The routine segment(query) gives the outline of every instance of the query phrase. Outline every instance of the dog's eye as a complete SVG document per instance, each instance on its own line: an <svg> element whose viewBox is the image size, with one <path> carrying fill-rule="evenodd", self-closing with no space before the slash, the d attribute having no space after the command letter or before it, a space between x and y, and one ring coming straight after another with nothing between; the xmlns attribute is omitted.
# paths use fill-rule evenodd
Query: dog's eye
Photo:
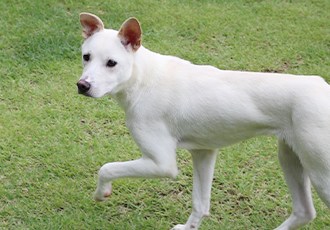
<svg viewBox="0 0 330 230"><path fill-rule="evenodd" d="M114 67L117 63L114 61L110 59L107 63L107 66L110 67Z"/></svg>
<svg viewBox="0 0 330 230"><path fill-rule="evenodd" d="M90 59L90 54L85 54L84 56L83 54L83 58L85 61L89 61Z"/></svg>

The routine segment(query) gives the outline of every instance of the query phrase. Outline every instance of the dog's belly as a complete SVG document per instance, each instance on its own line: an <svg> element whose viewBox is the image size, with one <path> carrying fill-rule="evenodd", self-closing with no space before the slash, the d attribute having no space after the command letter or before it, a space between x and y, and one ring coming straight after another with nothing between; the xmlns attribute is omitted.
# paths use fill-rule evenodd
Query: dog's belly
<svg viewBox="0 0 330 230"><path fill-rule="evenodd" d="M182 109L181 112L182 116L170 119L167 124L172 135L178 138L177 148L188 149L213 149L225 147L256 136L265 135L279 135L291 128L291 109L288 105L283 106L283 103L269 103L261 108L252 99L245 97L244 103L242 100L233 98L229 103L214 99L211 105L200 104L196 106Z"/></svg>
<svg viewBox="0 0 330 230"><path fill-rule="evenodd" d="M249 139L257 136L264 135L280 135L284 131L279 127L272 127L268 125L259 124L255 123L239 123L239 122L233 126L225 127L222 125L213 124L213 126L208 127L206 126L197 128L196 125L193 130L191 129L186 131L178 140L177 144L177 148L184 149L214 149L221 148L232 145L241 141Z"/></svg>
<svg viewBox="0 0 330 230"><path fill-rule="evenodd" d="M193 149L216 149L221 148L232 145L241 141L246 140L252 138L256 136L263 135L261 134L256 134L254 135L249 135L244 137L240 135L239 137L228 137L224 138L218 137L211 138L213 137L207 138L186 138L178 141L177 146L178 149L188 149L186 150ZM267 134L267 132L264 133Z"/></svg>

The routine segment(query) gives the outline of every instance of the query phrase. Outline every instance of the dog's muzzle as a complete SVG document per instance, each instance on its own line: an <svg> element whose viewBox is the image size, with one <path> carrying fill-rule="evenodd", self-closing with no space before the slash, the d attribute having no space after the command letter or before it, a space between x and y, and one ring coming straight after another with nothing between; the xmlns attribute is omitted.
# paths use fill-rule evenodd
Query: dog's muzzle
<svg viewBox="0 0 330 230"><path fill-rule="evenodd" d="M81 94L85 93L90 89L91 85L90 83L84 80L79 80L77 84L78 89L78 93Z"/></svg>

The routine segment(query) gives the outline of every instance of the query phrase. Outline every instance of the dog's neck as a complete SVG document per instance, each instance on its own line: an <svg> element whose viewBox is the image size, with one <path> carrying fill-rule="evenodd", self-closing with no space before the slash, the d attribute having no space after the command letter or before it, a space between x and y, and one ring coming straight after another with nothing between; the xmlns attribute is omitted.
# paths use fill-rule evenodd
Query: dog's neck
<svg viewBox="0 0 330 230"><path fill-rule="evenodd" d="M126 112L129 108L133 106L132 103L135 103L138 99L141 93L147 91L142 91L141 88L150 87L150 89L155 88L157 84L157 79L162 76L162 71L160 71L160 59L164 56L153 52L142 46L134 53L134 62L133 66L132 75L130 79L119 87L119 88L115 93L111 95L119 104L124 111Z"/></svg>

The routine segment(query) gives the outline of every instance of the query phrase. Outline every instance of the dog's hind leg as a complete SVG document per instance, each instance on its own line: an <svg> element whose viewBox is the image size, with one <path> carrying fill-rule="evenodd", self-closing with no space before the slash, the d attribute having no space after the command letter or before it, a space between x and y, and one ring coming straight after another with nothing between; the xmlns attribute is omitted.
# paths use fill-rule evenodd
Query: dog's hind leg
<svg viewBox="0 0 330 230"><path fill-rule="evenodd" d="M309 176L314 188L318 195L327 206L330 210L330 154L329 150L330 148L330 144L329 140L330 136L327 128L327 132L323 132L320 128L317 132L313 132L313 136L304 141L301 146L303 147L300 156L299 156L304 167Z"/></svg>
<svg viewBox="0 0 330 230"><path fill-rule="evenodd" d="M193 211L185 225L176 225L172 230L180 230L197 229L201 223L204 217L209 216L210 200L211 196L211 189L212 185L215 162L216 162L217 150L191 150L190 152L192 156L193 164Z"/></svg>
<svg viewBox="0 0 330 230"><path fill-rule="evenodd" d="M310 180L300 161L299 157L297 155L290 146L288 146L284 141L280 140L278 142L278 156L280 164L283 170L286 182L292 196L293 208L291 216L279 226L276 230L288 230L297 229L306 224L310 222L315 218L316 214L313 204L310 185Z"/></svg>

